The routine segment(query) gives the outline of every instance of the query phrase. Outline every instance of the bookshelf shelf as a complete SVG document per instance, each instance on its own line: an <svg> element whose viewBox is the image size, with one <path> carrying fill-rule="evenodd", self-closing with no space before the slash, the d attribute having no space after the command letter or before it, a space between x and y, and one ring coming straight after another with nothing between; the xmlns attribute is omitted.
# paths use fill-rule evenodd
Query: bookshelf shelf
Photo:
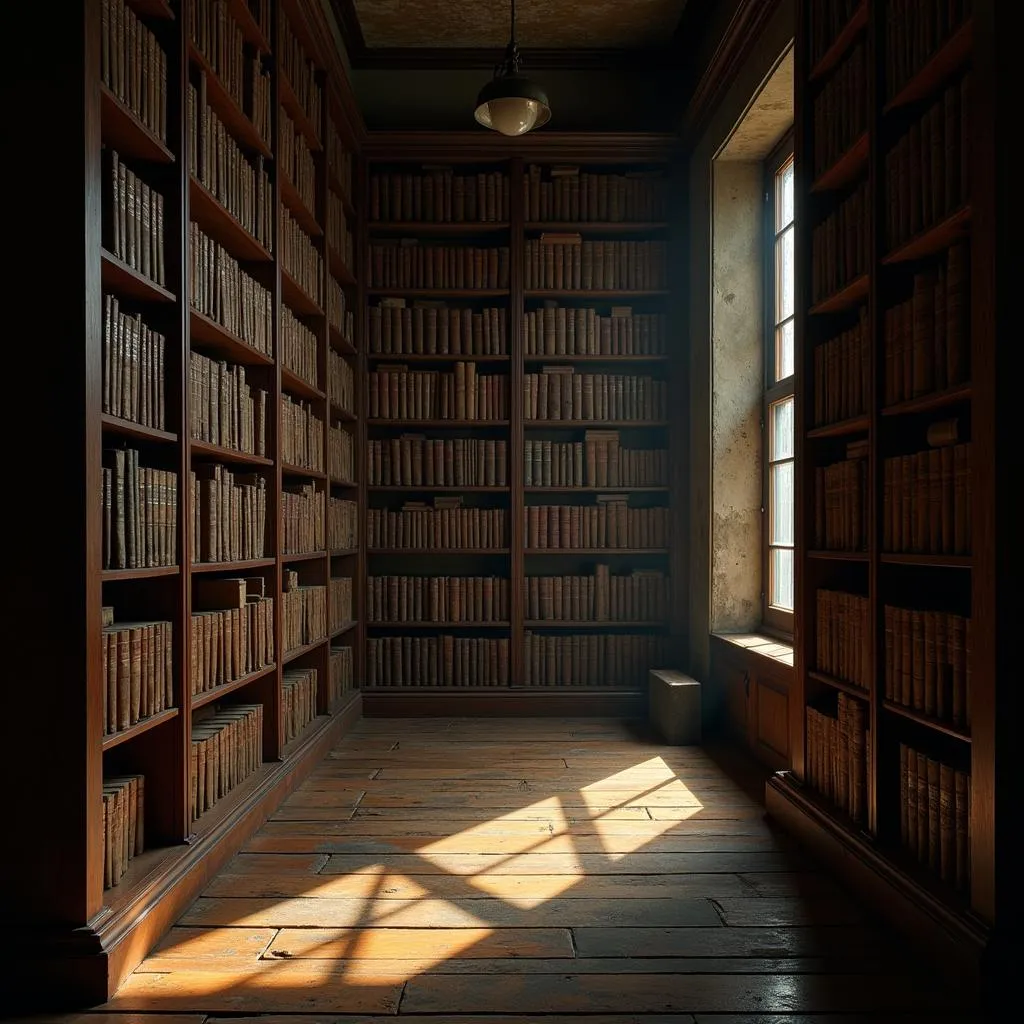
<svg viewBox="0 0 1024 1024"><path fill-rule="evenodd" d="M292 276L282 267L281 272L281 286L282 296L287 305L297 314L320 317L325 315L323 310L304 290Z"/></svg>
<svg viewBox="0 0 1024 1024"><path fill-rule="evenodd" d="M668 623L663 620L639 620L635 621L621 620L598 621L592 620L553 620L540 619L524 621L524 627L531 629L606 629L657 629L666 628Z"/></svg>
<svg viewBox="0 0 1024 1024"><path fill-rule="evenodd" d="M507 493L511 489L507 486L459 485L371 485L367 488L370 493L378 492L383 493L399 493L403 492L426 493Z"/></svg>
<svg viewBox="0 0 1024 1024"><path fill-rule="evenodd" d="M276 664L272 664L241 677L201 693L192 695L190 703L193 711L199 708L215 702L257 681L264 679L278 670Z"/></svg>
<svg viewBox="0 0 1024 1024"><path fill-rule="evenodd" d="M427 363L450 362L510 363L510 355L489 355L438 353L425 354L367 353L367 360L373 362Z"/></svg>
<svg viewBox="0 0 1024 1024"><path fill-rule="evenodd" d="M809 678L842 692L866 701L870 699L870 692L863 687L831 675L813 670L809 670L807 674Z"/></svg>
<svg viewBox="0 0 1024 1024"><path fill-rule="evenodd" d="M272 262L272 255L256 238L252 236L234 216L194 177L189 178L190 212L194 220L204 232L220 244L239 260L253 262Z"/></svg>
<svg viewBox="0 0 1024 1024"><path fill-rule="evenodd" d="M326 401L326 393L286 368L282 367L281 374L281 387L291 394L319 402Z"/></svg>
<svg viewBox="0 0 1024 1024"><path fill-rule="evenodd" d="M104 431L112 433L142 441L176 444L178 440L177 434L171 432L137 424L131 421L106 414L102 414L101 421Z"/></svg>
<svg viewBox="0 0 1024 1024"><path fill-rule="evenodd" d="M282 68L278 70L281 102L289 116L305 137L308 145L313 152L319 152L322 148L318 132L299 102L292 86Z"/></svg>
<svg viewBox="0 0 1024 1024"><path fill-rule="evenodd" d="M328 249L330 273L341 284L350 287L355 287L357 282L355 276L347 265L342 255L334 248L329 245Z"/></svg>
<svg viewBox="0 0 1024 1024"><path fill-rule="evenodd" d="M433 557L479 555L508 555L511 551L507 547L473 548L447 548L443 547L429 548L371 548L367 550L367 555Z"/></svg>
<svg viewBox="0 0 1024 1024"><path fill-rule="evenodd" d="M417 427L424 428L465 429L469 428L482 429L503 428L509 426L509 420L490 420L400 419L372 418L366 420L367 426L390 427L407 429Z"/></svg>
<svg viewBox="0 0 1024 1024"><path fill-rule="evenodd" d="M666 297L671 293L667 290L590 290L582 289L578 290L558 289L529 289L524 291L524 296L528 298L547 299L573 298L578 299L590 299L596 301L607 299L633 299Z"/></svg>
<svg viewBox="0 0 1024 1024"><path fill-rule="evenodd" d="M843 311L854 307L867 297L869 290L869 275L861 275L832 295L811 307L809 311L810 315L818 315Z"/></svg>
<svg viewBox="0 0 1024 1024"><path fill-rule="evenodd" d="M244 148L269 158L273 155L267 142L262 138L254 125L238 105L234 98L223 85L212 66L195 44L189 42L189 60L205 73L207 98L211 106L232 136Z"/></svg>
<svg viewBox="0 0 1024 1024"><path fill-rule="evenodd" d="M524 685L459 687L453 686L388 686L364 687L361 692L368 695L391 696L405 695L428 698L447 699L454 695L474 694L512 701L527 695L531 698L562 697L567 695L582 696L636 696L644 692L639 688L624 687L615 683L604 686L584 685L528 686Z"/></svg>
<svg viewBox="0 0 1024 1024"><path fill-rule="evenodd" d="M324 559L328 558L328 553L325 549L320 551L300 553L282 553L281 558L282 563L291 563Z"/></svg>
<svg viewBox="0 0 1024 1024"><path fill-rule="evenodd" d="M313 213L308 207L295 186L285 173L280 173L280 180L281 199L286 208L290 211L295 220L311 238L318 238L324 234L323 229Z"/></svg>
<svg viewBox="0 0 1024 1024"><path fill-rule="evenodd" d="M830 424L819 426L807 431L807 438L830 438L865 432L870 428L870 417L866 414Z"/></svg>
<svg viewBox="0 0 1024 1024"><path fill-rule="evenodd" d="M145 568L113 569L103 569L101 576L103 582L125 580L142 580L163 577L176 576L180 574L180 567L176 565Z"/></svg>
<svg viewBox="0 0 1024 1024"><path fill-rule="evenodd" d="M865 131L837 161L820 175L811 186L811 193L820 193L840 189L856 180L865 170L869 154L869 134Z"/></svg>
<svg viewBox="0 0 1024 1024"><path fill-rule="evenodd" d="M189 326L191 340L203 348L231 361L252 366L273 366L273 359L195 309L189 309Z"/></svg>
<svg viewBox="0 0 1024 1024"><path fill-rule="evenodd" d="M131 110L120 101L102 82L100 88L102 133L104 140L121 154L154 163L171 164L175 163L175 156L167 146L140 121Z"/></svg>
<svg viewBox="0 0 1024 1024"><path fill-rule="evenodd" d="M372 621L368 623L370 628L379 629L396 629L400 630L415 629L431 629L445 631L449 631L453 629L508 629L512 624L508 621L493 621L483 622L459 620L461 621L430 622L416 621L393 622L379 621Z"/></svg>
<svg viewBox="0 0 1024 1024"><path fill-rule="evenodd" d="M288 664L309 654L330 641L328 636L324 636L312 642L286 652L282 659L282 664Z"/></svg>
<svg viewBox="0 0 1024 1024"><path fill-rule="evenodd" d="M286 476L301 477L316 480L327 481L327 475L325 472L298 466L286 463L281 463L282 473Z"/></svg>
<svg viewBox="0 0 1024 1024"><path fill-rule="evenodd" d="M970 569L973 564L973 558L969 555L940 554L894 553L881 553L880 558L881 563L940 567L964 569Z"/></svg>
<svg viewBox="0 0 1024 1024"><path fill-rule="evenodd" d="M881 415L889 417L919 413L947 407L969 401L972 394L971 384L967 383L955 387L927 394L882 408Z"/></svg>
<svg viewBox="0 0 1024 1024"><path fill-rule="evenodd" d="M105 752L131 740L177 717L179 713L179 708L172 707L145 718L126 729L104 736L101 749Z"/></svg>
<svg viewBox="0 0 1024 1024"><path fill-rule="evenodd" d="M967 744L971 744L971 737L969 733L951 724L889 700L882 700L882 707L890 713L906 719Z"/></svg>
<svg viewBox="0 0 1024 1024"><path fill-rule="evenodd" d="M973 44L973 22L969 18L953 34L900 91L883 107L883 114L888 114L900 108L908 106L931 95L954 73L969 60Z"/></svg>
<svg viewBox="0 0 1024 1024"><path fill-rule="evenodd" d="M818 560L827 560L861 562L867 563L870 557L867 551L813 550L806 551L807 557Z"/></svg>
<svg viewBox="0 0 1024 1024"><path fill-rule="evenodd" d="M331 402L331 415L336 419L343 422L350 423L358 422L358 416L354 413L348 410L343 409Z"/></svg>
<svg viewBox="0 0 1024 1024"><path fill-rule="evenodd" d="M333 349L341 354L354 356L358 354L355 345L348 339L334 326L330 324L329 331L330 342Z"/></svg>
<svg viewBox="0 0 1024 1024"><path fill-rule="evenodd" d="M447 236L462 236L486 234L508 231L510 226L508 222L491 221L455 222L397 222L371 221L368 225L368 232L376 234L396 234L410 236L426 235Z"/></svg>
<svg viewBox="0 0 1024 1024"><path fill-rule="evenodd" d="M867 0L862 0L850 19L810 72L809 78L812 82L825 76L838 64L847 51L852 45L858 34L868 26L868 5Z"/></svg>
<svg viewBox="0 0 1024 1024"><path fill-rule="evenodd" d="M329 168L328 175L328 185L330 190L341 199L347 216L353 220L353 222L360 219L358 211L356 210L348 193L339 177L334 173L333 168Z"/></svg>
<svg viewBox="0 0 1024 1024"><path fill-rule="evenodd" d="M134 270L122 261L104 249L101 254L101 278L105 289L146 302L173 304L176 300L174 294L142 274Z"/></svg>
<svg viewBox="0 0 1024 1024"><path fill-rule="evenodd" d="M246 41L262 53L270 53L270 47L269 42L247 6L245 0L229 0L229 11L241 30Z"/></svg>
<svg viewBox="0 0 1024 1024"><path fill-rule="evenodd" d="M598 486L592 487L570 486L527 486L523 489L528 493L552 494L565 493L594 494L615 493L628 494L633 493L666 494L671 490L666 486Z"/></svg>
<svg viewBox="0 0 1024 1024"><path fill-rule="evenodd" d="M190 452L195 456L212 458L226 463L267 467L274 465L274 461L269 458L239 451L214 444L195 440L190 440Z"/></svg>
<svg viewBox="0 0 1024 1024"><path fill-rule="evenodd" d="M561 222L528 222L523 226L527 232L546 232L592 234L622 234L645 233L667 230L669 226L668 222L662 221L640 222L608 221L565 221Z"/></svg>
<svg viewBox="0 0 1024 1024"><path fill-rule="evenodd" d="M355 481L335 479L336 478L330 478L330 486L335 488L348 489L356 489L359 487L359 483Z"/></svg>
<svg viewBox="0 0 1024 1024"><path fill-rule="evenodd" d="M357 628L359 624L357 620L351 620L335 630L331 631L330 635L330 639L335 639Z"/></svg>
<svg viewBox="0 0 1024 1024"><path fill-rule="evenodd" d="M355 548L349 548L347 549L332 549L329 553L331 558L338 558L353 557L359 554L359 549Z"/></svg>
<svg viewBox="0 0 1024 1024"><path fill-rule="evenodd" d="M971 206L964 206L940 222L927 229L903 245L891 251L882 261L886 266L917 260L941 252L966 234L971 220Z"/></svg>
<svg viewBox="0 0 1024 1024"><path fill-rule="evenodd" d="M576 355L554 354L526 354L523 361L528 364L571 363L586 364L590 363L601 364L635 364L666 363L670 361L670 356L663 355L644 354L640 355L598 354Z"/></svg>
<svg viewBox="0 0 1024 1024"><path fill-rule="evenodd" d="M610 429L614 428L625 429L629 428L636 429L661 428L670 426L669 420L569 420L565 419L547 420L541 420L525 419L523 428L552 429Z"/></svg>
<svg viewBox="0 0 1024 1024"><path fill-rule="evenodd" d="M272 558L264 558L229 562L208 562L192 563L191 568L191 573L238 572L271 568L276 565L276 560Z"/></svg>
<svg viewBox="0 0 1024 1024"><path fill-rule="evenodd" d="M510 294L509 289L457 289L396 288L372 287L367 290L368 295L373 296L420 298L425 299L436 298L440 299L449 298L482 299L487 298L507 298Z"/></svg>
<svg viewBox="0 0 1024 1024"><path fill-rule="evenodd" d="M173 11L166 0L128 0L129 6L143 16L155 19L160 19L173 21L175 16Z"/></svg>
<svg viewBox="0 0 1024 1024"><path fill-rule="evenodd" d="M524 550L526 555L537 556L554 556L571 557L580 555L589 556L593 555L612 556L661 555L666 555L670 553L669 548L533 548Z"/></svg>

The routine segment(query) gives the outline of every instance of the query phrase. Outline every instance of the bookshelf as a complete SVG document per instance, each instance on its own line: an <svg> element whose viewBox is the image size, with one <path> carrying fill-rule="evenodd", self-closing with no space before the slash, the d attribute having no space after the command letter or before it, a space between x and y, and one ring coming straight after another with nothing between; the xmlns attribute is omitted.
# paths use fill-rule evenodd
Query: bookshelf
<svg viewBox="0 0 1024 1024"><path fill-rule="evenodd" d="M666 281L671 222L667 203L671 140L635 140L612 159L538 137L508 142L477 137L380 133L367 144L367 366L368 496L366 508L368 599L366 714L550 713L575 706L582 713L633 713L641 707L645 667L670 656L669 573L671 549L668 453L673 422L666 391L674 362ZM577 461L573 477L552 475L552 450ZM472 590L479 582L484 608L474 609Z"/></svg>
<svg viewBox="0 0 1024 1024"><path fill-rule="evenodd" d="M978 95L987 80L972 3L915 6L833 0L798 5L796 150L801 264L797 276L797 536L795 686L790 727L792 770L775 775L767 787L768 810L867 890L958 969L976 970L995 921L994 760L981 742L995 731L993 519L986 512L996 499L994 475L971 456L994 436L995 408L978 397L994 393L995 322L985 313L987 283L982 269L992 245L993 140L978 112L994 98Z"/></svg>

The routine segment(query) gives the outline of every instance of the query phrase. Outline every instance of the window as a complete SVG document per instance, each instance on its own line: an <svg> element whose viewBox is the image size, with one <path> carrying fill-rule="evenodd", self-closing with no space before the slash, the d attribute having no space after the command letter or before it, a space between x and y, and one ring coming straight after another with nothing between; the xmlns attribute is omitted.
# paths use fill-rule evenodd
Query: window
<svg viewBox="0 0 1024 1024"><path fill-rule="evenodd" d="M764 626L791 634L794 605L795 412L794 385L795 354L794 347L794 169L791 139L786 140L766 166L766 255L767 261L765 365L766 374L763 413L765 449L764 553Z"/></svg>

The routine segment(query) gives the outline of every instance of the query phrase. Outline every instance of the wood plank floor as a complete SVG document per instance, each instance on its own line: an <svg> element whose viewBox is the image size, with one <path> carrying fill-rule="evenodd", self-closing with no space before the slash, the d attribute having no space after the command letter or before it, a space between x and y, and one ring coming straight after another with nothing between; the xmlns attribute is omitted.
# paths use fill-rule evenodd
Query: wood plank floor
<svg viewBox="0 0 1024 1024"><path fill-rule="evenodd" d="M968 1000L926 973L916 973L907 951L764 822L762 810L702 749L669 747L638 737L625 724L596 720L429 720L366 720L342 742L212 883L107 1006L71 1019L82 1024L202 1024L224 1018L239 1024L372 1024L399 1016L420 1022L590 1024L853 1024L860 1021L966 1021L974 1019Z"/></svg>

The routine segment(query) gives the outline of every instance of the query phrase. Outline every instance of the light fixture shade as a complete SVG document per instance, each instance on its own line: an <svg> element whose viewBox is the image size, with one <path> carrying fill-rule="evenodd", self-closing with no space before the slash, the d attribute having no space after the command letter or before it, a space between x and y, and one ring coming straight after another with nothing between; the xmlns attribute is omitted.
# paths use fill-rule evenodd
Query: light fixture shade
<svg viewBox="0 0 1024 1024"><path fill-rule="evenodd" d="M547 123L551 114L546 94L539 86L523 76L513 73L496 78L483 87L478 97L474 118L481 124L508 136L518 136Z"/></svg>

